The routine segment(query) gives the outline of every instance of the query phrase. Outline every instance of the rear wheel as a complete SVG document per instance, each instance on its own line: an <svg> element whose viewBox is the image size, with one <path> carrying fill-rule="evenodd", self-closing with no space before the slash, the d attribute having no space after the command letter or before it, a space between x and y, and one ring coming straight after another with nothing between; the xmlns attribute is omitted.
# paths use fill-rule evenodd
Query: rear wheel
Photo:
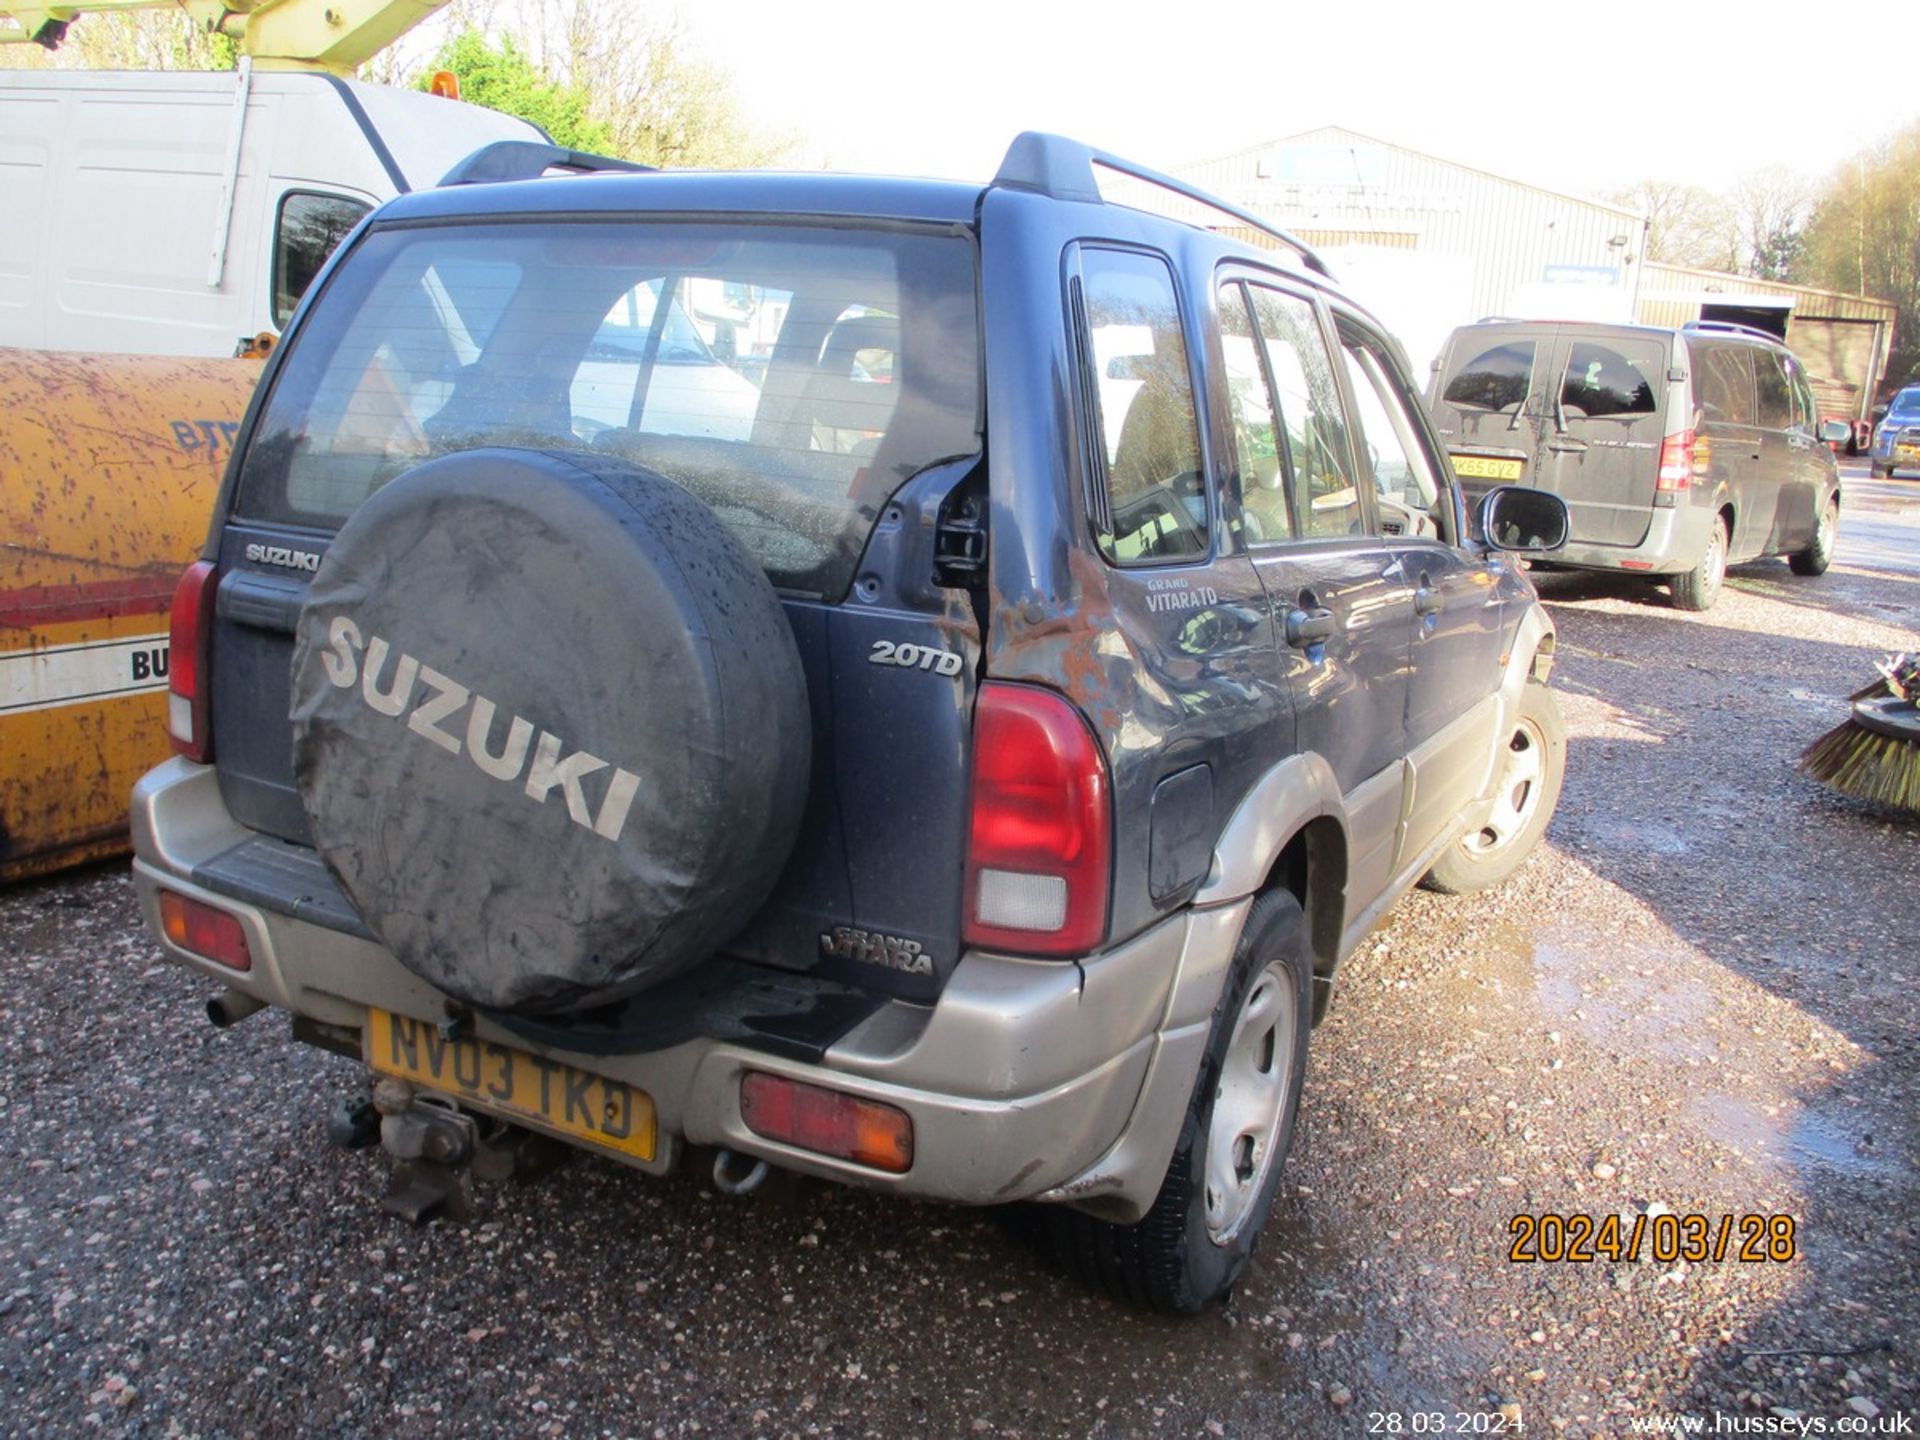
<svg viewBox="0 0 1920 1440"><path fill-rule="evenodd" d="M1194 1314L1226 1295L1243 1270L1269 1216L1294 1127L1306 1058L1312 965L1303 911L1291 892L1270 890L1254 902L1236 949L1171 1163L1150 1212L1135 1225L1119 1225L1066 1209L1047 1208L1042 1217L1044 1233L1060 1259L1089 1284L1125 1301L1164 1311Z"/></svg>
<svg viewBox="0 0 1920 1440"><path fill-rule="evenodd" d="M1675 608L1702 613L1711 608L1717 600L1723 582L1727 560L1728 533L1725 517L1717 514L1713 519L1705 552L1694 570L1673 576L1671 590Z"/></svg>
<svg viewBox="0 0 1920 1440"><path fill-rule="evenodd" d="M1537 848L1546 831L1558 801L1564 777L1566 745L1565 726L1553 691L1547 685L1529 680L1500 759L1501 771L1492 808L1480 823L1440 856L1421 883L1426 888L1448 894L1468 894L1497 885L1514 873Z"/></svg>
<svg viewBox="0 0 1920 1440"><path fill-rule="evenodd" d="M1838 497L1829 497L1822 511L1814 539L1806 549L1789 556L1789 566L1795 574L1811 577L1824 574L1831 563L1838 523Z"/></svg>

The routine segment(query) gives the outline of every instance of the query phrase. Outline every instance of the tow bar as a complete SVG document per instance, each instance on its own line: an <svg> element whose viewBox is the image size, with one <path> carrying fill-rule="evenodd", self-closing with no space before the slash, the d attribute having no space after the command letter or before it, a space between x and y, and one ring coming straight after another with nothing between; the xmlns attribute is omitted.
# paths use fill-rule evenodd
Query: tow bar
<svg viewBox="0 0 1920 1440"><path fill-rule="evenodd" d="M394 1162L388 1190L381 1203L384 1210L418 1225L441 1215L458 1222L470 1219L476 1208L471 1180L500 1181L515 1177L530 1178L557 1168L570 1156L566 1145L512 1124L469 1114L444 1098L419 1091L403 1080L382 1076L373 1088L371 1105L378 1118L379 1142Z"/></svg>

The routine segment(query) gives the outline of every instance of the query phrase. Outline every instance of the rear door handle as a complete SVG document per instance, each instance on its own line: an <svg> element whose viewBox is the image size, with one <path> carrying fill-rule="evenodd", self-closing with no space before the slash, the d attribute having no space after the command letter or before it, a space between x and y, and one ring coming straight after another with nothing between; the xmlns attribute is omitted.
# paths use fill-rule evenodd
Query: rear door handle
<svg viewBox="0 0 1920 1440"><path fill-rule="evenodd" d="M1437 613L1444 607L1441 592L1431 586L1423 576L1421 584L1414 590L1413 601L1415 613L1423 617Z"/></svg>
<svg viewBox="0 0 1920 1440"><path fill-rule="evenodd" d="M1333 612L1323 606L1308 610L1296 608L1289 611L1285 619L1285 635L1289 645L1298 648L1324 643L1333 637L1337 629L1337 622Z"/></svg>
<svg viewBox="0 0 1920 1440"><path fill-rule="evenodd" d="M1589 448L1588 442L1575 439L1558 439L1549 442L1548 449L1553 452L1567 454L1576 454L1585 453Z"/></svg>

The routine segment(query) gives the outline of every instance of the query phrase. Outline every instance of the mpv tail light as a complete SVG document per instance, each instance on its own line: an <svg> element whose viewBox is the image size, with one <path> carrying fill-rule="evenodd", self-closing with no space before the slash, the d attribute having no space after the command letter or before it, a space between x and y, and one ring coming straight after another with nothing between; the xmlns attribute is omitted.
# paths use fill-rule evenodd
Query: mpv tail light
<svg viewBox="0 0 1920 1440"><path fill-rule="evenodd" d="M1087 721L1064 697L1036 687L990 682L983 686L976 706L963 934L967 944L1031 955L1060 956L1084 954L1100 945L1106 934L1110 886L1111 788L1104 756Z"/></svg>
<svg viewBox="0 0 1920 1440"><path fill-rule="evenodd" d="M194 762L209 763L213 755L210 722L210 649L218 571L213 563L201 560L188 568L176 587L170 614L169 692L168 718L171 743L176 752Z"/></svg>
<svg viewBox="0 0 1920 1440"><path fill-rule="evenodd" d="M1670 507L1676 504L1678 494L1689 489L1695 473L1704 473L1708 465L1709 442L1692 429L1665 436L1661 447L1654 504L1658 506Z"/></svg>

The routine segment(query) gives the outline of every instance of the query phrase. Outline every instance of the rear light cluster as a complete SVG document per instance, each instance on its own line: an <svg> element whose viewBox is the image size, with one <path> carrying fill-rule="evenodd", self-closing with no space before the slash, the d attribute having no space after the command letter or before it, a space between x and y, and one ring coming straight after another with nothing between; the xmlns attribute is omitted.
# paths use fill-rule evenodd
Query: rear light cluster
<svg viewBox="0 0 1920 1440"><path fill-rule="evenodd" d="M1660 507L1674 507L1680 493L1689 490L1695 477L1706 477L1711 465L1711 441L1692 429L1665 436L1661 447L1654 504Z"/></svg>
<svg viewBox="0 0 1920 1440"><path fill-rule="evenodd" d="M177 585L170 614L168 731L174 750L187 759L207 764L213 759L210 720L210 668L211 640L218 572L213 563L202 560L189 567Z"/></svg>
<svg viewBox="0 0 1920 1440"><path fill-rule="evenodd" d="M1110 884L1111 788L1103 753L1084 717L1062 696L1036 687L990 682L983 686L976 706L963 938L972 945L1037 956L1074 956L1096 949L1106 936Z"/></svg>
<svg viewBox="0 0 1920 1440"><path fill-rule="evenodd" d="M244 929L239 920L229 913L172 891L160 890L158 898L163 930L169 940L181 949L239 971L251 971L251 956Z"/></svg>
<svg viewBox="0 0 1920 1440"><path fill-rule="evenodd" d="M910 1117L897 1107L823 1087L752 1070L742 1077L740 1093L741 1116L748 1129L761 1137L892 1173L905 1173L913 1161L913 1129Z"/></svg>

